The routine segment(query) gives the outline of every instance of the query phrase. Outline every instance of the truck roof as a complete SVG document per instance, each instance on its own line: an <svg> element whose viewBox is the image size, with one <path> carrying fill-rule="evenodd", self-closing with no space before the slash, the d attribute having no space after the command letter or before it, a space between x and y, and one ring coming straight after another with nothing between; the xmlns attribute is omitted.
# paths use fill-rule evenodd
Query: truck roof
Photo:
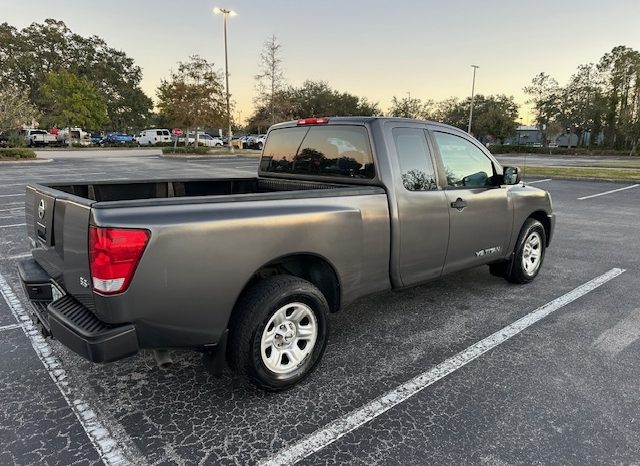
<svg viewBox="0 0 640 466"><path fill-rule="evenodd" d="M458 128L442 123L430 120L425 120L395 117L362 116L339 116L335 117L325 117L329 119L326 124L336 123L347 124L351 123L354 124L366 124L378 120L382 121L386 120L393 121L403 121L407 122L427 124L459 131L463 131ZM272 126L271 129L286 127L296 126L299 120L291 120L285 122L279 123Z"/></svg>

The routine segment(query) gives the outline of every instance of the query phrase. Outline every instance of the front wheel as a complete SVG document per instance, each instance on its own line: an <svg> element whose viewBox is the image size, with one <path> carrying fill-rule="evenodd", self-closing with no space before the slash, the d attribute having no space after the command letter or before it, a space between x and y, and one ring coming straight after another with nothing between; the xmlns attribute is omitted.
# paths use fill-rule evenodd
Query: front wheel
<svg viewBox="0 0 640 466"><path fill-rule="evenodd" d="M262 388L273 391L284 390L298 383L311 373L319 361L324 351L328 335L328 317L329 309L326 299L319 289L309 282L300 278L284 275L279 275L259 281L240 298L229 326L228 363L233 371L247 377L254 383Z"/></svg>
<svg viewBox="0 0 640 466"><path fill-rule="evenodd" d="M535 219L529 218L524 224L521 230L515 249L510 269L504 278L513 283L523 284L530 282L535 279L539 272L543 262L545 253L546 235L543 225Z"/></svg>

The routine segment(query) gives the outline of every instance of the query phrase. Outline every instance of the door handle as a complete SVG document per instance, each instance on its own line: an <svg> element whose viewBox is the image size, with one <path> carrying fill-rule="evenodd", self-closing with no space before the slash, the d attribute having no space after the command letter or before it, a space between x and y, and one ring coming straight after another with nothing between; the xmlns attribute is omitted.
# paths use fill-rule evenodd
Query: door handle
<svg viewBox="0 0 640 466"><path fill-rule="evenodd" d="M462 199L460 198L456 198L458 199L454 202L451 202L451 207L457 209L458 211L462 211L466 206L467 208L467 203Z"/></svg>

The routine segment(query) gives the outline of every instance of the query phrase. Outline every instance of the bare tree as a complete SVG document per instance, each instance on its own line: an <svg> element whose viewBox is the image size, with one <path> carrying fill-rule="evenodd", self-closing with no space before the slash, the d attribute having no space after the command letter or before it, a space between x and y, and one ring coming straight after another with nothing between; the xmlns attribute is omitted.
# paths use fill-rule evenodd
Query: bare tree
<svg viewBox="0 0 640 466"><path fill-rule="evenodd" d="M281 50L282 46L274 34L264 43L260 58L260 73L254 77L257 82L256 87L258 94L255 100L257 105L269 108L271 124L276 123L277 105L278 97L284 89L286 84L284 76L283 63L281 56Z"/></svg>
<svg viewBox="0 0 640 466"><path fill-rule="evenodd" d="M26 92L14 87L9 86L0 90L0 131L13 130L24 124L30 124L37 114L36 109L30 101Z"/></svg>

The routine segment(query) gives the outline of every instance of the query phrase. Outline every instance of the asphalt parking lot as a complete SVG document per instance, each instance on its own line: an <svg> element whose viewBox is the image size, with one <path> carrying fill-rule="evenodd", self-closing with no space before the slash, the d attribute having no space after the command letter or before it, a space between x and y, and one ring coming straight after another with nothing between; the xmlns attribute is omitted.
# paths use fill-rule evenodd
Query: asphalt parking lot
<svg viewBox="0 0 640 466"><path fill-rule="evenodd" d="M298 387L284 393L269 394L242 383L227 372L219 380L206 373L196 352L173 352L174 365L166 371L157 368L149 352L109 365L92 365L53 341L40 339L21 318L28 304L19 285L15 265L30 252L24 228L24 184L37 181L117 179L254 175L256 158L163 159L154 151L80 151L76 153L45 154L56 159L48 163L1 163L0 168L0 291L0 464L258 464L269 461L308 464L632 464L640 461L640 187L622 190L627 184L582 181L538 180L537 186L551 191L557 216L556 234L538 279L529 285L517 286L490 275L486 266L459 273L417 287L362 299L331 318L332 334L320 367ZM552 309L548 314L461 365L459 356L479 342L494 341L519 319ZM430 377L443 362L454 369L428 383L423 380L418 390L403 398L408 381L425 374ZM599 287L579 287L605 275ZM373 409L390 396L394 399L385 409Z"/></svg>

